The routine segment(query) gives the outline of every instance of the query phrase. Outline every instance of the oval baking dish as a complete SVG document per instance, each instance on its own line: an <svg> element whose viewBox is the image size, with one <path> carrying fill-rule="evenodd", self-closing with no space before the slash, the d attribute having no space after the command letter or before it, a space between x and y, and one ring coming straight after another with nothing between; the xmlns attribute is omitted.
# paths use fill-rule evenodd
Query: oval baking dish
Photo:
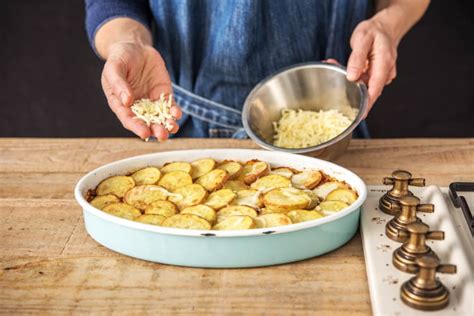
<svg viewBox="0 0 474 316"><path fill-rule="evenodd" d="M360 178L349 170L329 162L307 156L259 150L231 149L203 149L166 152L144 155L113 162L92 171L80 179L75 189L75 198L82 207L86 230L94 240L112 250L135 258L162 263L185 266L221 268L253 267L280 264L301 260L320 255L340 247L353 237L357 230L359 222L360 209L367 196L366 186ZM358 199L347 208L337 213L316 220L278 227L233 231L197 230L188 230L156 226L128 220L108 214L90 205L84 197L88 190L94 188L107 177L124 174L150 165L157 166L173 161L190 161L209 157L218 160L231 159L241 161L252 159L259 159L270 163L272 167L279 166L287 166L299 169L309 168L318 169L329 175L346 182L358 192Z"/></svg>

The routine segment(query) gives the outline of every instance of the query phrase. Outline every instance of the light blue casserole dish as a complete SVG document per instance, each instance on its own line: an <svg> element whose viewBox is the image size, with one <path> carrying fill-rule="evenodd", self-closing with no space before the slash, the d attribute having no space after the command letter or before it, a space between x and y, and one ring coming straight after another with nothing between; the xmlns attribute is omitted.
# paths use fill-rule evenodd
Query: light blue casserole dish
<svg viewBox="0 0 474 316"><path fill-rule="evenodd" d="M205 149L164 152L134 157L111 163L90 172L79 181L75 189L75 198L82 207L86 230L94 240L112 250L135 258L167 264L196 267L223 268L255 267L287 263L314 257L331 251L341 246L351 239L357 231L361 207L367 196L366 186L360 178L349 170L332 163L311 157L285 153L256 150L234 149ZM342 211L317 220L271 228L236 231L219 231L187 230L155 226L131 221L110 215L91 206L84 197L88 190L94 188L105 178L115 175L122 175L140 168L152 165L158 166L171 161L190 161L208 157L221 160L229 159L241 161L256 159L265 161L274 166L287 166L299 169L309 168L322 170L327 174L348 183L358 192L359 197L351 206Z"/></svg>

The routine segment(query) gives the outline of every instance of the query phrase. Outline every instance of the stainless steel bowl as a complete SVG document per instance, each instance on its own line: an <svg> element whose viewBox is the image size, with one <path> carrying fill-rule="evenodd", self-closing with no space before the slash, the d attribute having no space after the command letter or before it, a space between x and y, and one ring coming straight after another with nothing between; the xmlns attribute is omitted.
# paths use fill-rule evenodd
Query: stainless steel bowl
<svg viewBox="0 0 474 316"><path fill-rule="evenodd" d="M272 150L294 153L305 154L331 160L343 153L349 144L353 131L361 121L366 110L368 101L367 89L364 83L356 83L346 80L346 71L344 67L336 65L318 62L294 65L266 78L253 89L245 101L242 114L242 119L245 130L252 140L264 148ZM358 114L350 126L335 138L316 146L298 149L290 149L278 147L273 145L274 128L272 124L280 119L282 109L287 108L309 110L325 110L334 109L343 110L345 104L359 110Z"/></svg>

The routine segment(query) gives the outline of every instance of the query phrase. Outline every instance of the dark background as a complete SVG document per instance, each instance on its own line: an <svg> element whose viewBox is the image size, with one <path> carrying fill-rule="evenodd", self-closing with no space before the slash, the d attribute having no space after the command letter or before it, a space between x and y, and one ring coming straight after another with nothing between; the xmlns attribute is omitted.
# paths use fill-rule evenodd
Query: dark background
<svg viewBox="0 0 474 316"><path fill-rule="evenodd" d="M54 0L0 0L0 136L71 137L132 136L121 125L109 109L101 92L100 79L102 64L89 47L84 29L84 6L81 0L66 1ZM424 18L406 37L400 45L398 64L398 78L386 89L368 118L368 123L373 137L474 137L473 66L474 47L473 34L473 1L433 1Z"/></svg>

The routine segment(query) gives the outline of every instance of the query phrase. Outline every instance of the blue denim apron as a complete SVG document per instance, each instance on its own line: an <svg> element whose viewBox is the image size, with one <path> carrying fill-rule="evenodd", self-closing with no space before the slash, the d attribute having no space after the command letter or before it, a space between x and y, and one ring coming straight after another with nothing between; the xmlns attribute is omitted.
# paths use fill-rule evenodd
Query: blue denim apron
<svg viewBox="0 0 474 316"><path fill-rule="evenodd" d="M183 111L183 116L179 122L180 130L175 136L182 137L219 137L246 138L241 119L241 111L245 98L254 86L267 76L289 65L305 62L334 58L345 65L350 52L349 40L355 26L366 17L369 7L369 0L151 0L150 5L154 18L155 45L164 59L173 82L173 92L176 101ZM369 137L365 121L354 133L355 137Z"/></svg>

